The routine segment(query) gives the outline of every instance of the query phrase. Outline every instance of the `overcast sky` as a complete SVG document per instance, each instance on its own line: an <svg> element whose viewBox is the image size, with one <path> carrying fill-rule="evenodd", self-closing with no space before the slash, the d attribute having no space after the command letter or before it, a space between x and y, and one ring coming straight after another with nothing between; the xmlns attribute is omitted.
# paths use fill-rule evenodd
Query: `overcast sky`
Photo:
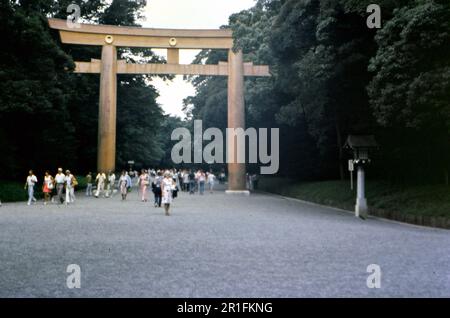
<svg viewBox="0 0 450 318"><path fill-rule="evenodd" d="M253 7L255 0L149 0L145 11L146 21L142 22L143 27L164 28L191 29L211 29L218 28L223 25L228 24L228 18L231 14ZM182 76L178 76L172 81L163 81L157 78L153 80L152 84L158 89L160 96L157 101L163 108L166 113L179 116L184 117L182 110L182 101L185 97L196 94L194 88L188 83L183 81ZM200 51L190 50L180 50L180 63L185 64L190 64L195 56ZM161 55L166 56L166 50L155 50L156 53Z"/></svg>

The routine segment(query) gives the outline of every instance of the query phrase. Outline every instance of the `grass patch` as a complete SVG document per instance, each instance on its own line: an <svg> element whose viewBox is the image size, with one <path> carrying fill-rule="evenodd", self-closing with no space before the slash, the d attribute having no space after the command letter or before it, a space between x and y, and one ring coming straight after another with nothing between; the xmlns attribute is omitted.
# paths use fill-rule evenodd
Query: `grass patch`
<svg viewBox="0 0 450 318"><path fill-rule="evenodd" d="M27 200L28 194L27 195L27 190L24 190L24 183L17 182L11 181L0 181L0 199L2 203L5 202L10 202L23 201ZM37 198L39 193L35 193L35 197Z"/></svg>
<svg viewBox="0 0 450 318"><path fill-rule="evenodd" d="M450 187L442 185L412 186L404 186L394 185L381 181L371 181L369 180L366 185L366 195L370 208L380 210L415 216L450 217ZM293 180L274 177L265 177L260 180L260 189L265 191L316 203L340 208L348 210L354 210L356 195L356 190L350 190L350 182L337 180L316 182L300 182Z"/></svg>

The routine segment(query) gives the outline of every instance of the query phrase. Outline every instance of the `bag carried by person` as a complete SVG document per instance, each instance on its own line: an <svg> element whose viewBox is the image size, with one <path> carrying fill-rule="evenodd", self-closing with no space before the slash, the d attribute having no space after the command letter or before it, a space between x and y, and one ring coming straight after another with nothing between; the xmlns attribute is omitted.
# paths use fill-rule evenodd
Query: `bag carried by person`
<svg viewBox="0 0 450 318"><path fill-rule="evenodd" d="M72 185L73 187L78 186L78 182L76 178L74 176L72 180Z"/></svg>

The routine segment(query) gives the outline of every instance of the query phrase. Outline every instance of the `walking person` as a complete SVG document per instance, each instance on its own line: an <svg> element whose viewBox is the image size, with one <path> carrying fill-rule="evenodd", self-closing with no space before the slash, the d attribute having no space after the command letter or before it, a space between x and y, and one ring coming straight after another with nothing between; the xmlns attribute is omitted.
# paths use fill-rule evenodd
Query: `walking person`
<svg viewBox="0 0 450 318"><path fill-rule="evenodd" d="M195 189L196 177L193 171L191 170L190 169L188 177L189 179L189 194L191 195L195 193Z"/></svg>
<svg viewBox="0 0 450 318"><path fill-rule="evenodd" d="M103 193L104 194L105 185L106 177L105 173L101 172L99 172L96 177L97 187L96 191L94 196L97 198Z"/></svg>
<svg viewBox="0 0 450 318"><path fill-rule="evenodd" d="M141 198L142 202L147 202L147 190L149 183L149 176L146 170L144 169L143 169L140 176L139 177L139 181L138 181L141 194Z"/></svg>
<svg viewBox="0 0 450 318"><path fill-rule="evenodd" d="M152 185L152 187L154 194L154 206L157 207L161 207L162 197L161 198L162 193L161 188L162 177L162 173L159 171L158 171L156 176Z"/></svg>
<svg viewBox="0 0 450 318"><path fill-rule="evenodd" d="M165 172L164 178L161 183L162 199L162 204L164 205L165 215L168 216L170 215L170 204L172 203L173 197L172 191L176 188L176 184L169 172Z"/></svg>
<svg viewBox="0 0 450 318"><path fill-rule="evenodd" d="M205 184L206 180L206 176L203 170L199 170L198 176L199 194L202 195L204 194Z"/></svg>
<svg viewBox="0 0 450 318"><path fill-rule="evenodd" d="M129 175L132 180L132 185L134 181L134 172L130 167L130 170L128 172L128 177Z"/></svg>
<svg viewBox="0 0 450 318"><path fill-rule="evenodd" d="M154 171L150 170L148 170L148 182L149 180L148 186L149 184L148 189L150 186L153 192L153 187L154 181L156 177L156 175Z"/></svg>
<svg viewBox="0 0 450 318"><path fill-rule="evenodd" d="M65 181L65 176L62 168L58 168L58 172L55 176L55 178L56 188L58 201L62 204L64 203L64 198L63 194Z"/></svg>
<svg viewBox="0 0 450 318"><path fill-rule="evenodd" d="M25 190L28 189L28 200L27 204L28 206L31 205L31 202L35 202L37 201L35 197L34 196L34 187L37 182L38 182L37 178L34 174L32 170L30 170L24 187Z"/></svg>
<svg viewBox="0 0 450 318"><path fill-rule="evenodd" d="M133 176L132 180L133 184L138 184L139 182L139 174L137 170L134 170L133 172ZM139 189L138 192L139 194Z"/></svg>
<svg viewBox="0 0 450 318"><path fill-rule="evenodd" d="M54 180L52 176L50 175L49 171L46 171L45 173L43 185L44 201L44 205L47 205L51 198L51 194L53 190L54 186Z"/></svg>
<svg viewBox="0 0 450 318"><path fill-rule="evenodd" d="M189 172L186 170L183 171L183 177L182 175L183 181L183 190L184 192L188 192L189 190Z"/></svg>
<svg viewBox="0 0 450 318"><path fill-rule="evenodd" d="M181 181L180 183L181 176L180 178L181 172L176 170L175 168L172 175L172 177L176 183L176 185L177 189L181 189Z"/></svg>
<svg viewBox="0 0 450 318"><path fill-rule="evenodd" d="M110 171L108 177L108 181L106 193L106 197L112 197L114 192L116 176L114 175L116 174Z"/></svg>
<svg viewBox="0 0 450 318"><path fill-rule="evenodd" d="M219 184L224 184L225 182L225 180L226 176L224 171L222 170L220 174L219 175Z"/></svg>
<svg viewBox="0 0 450 318"><path fill-rule="evenodd" d="M129 176L125 170L123 170L121 175L119 179L119 186L123 202L125 200L126 200L128 192L128 189L131 187L132 183L130 176Z"/></svg>
<svg viewBox="0 0 450 318"><path fill-rule="evenodd" d="M174 189L172 191L172 199L174 200L178 195L179 189L180 191L179 179L176 173L172 176L172 177L174 184Z"/></svg>
<svg viewBox="0 0 450 318"><path fill-rule="evenodd" d="M87 185L86 190L86 196L90 197L91 195L92 197L93 182L92 184L93 179L92 174L93 173L89 172L86 177L86 181Z"/></svg>
<svg viewBox="0 0 450 318"><path fill-rule="evenodd" d="M214 188L216 177L212 172L210 172L207 177L207 181L210 193L213 193L214 189Z"/></svg>
<svg viewBox="0 0 450 318"><path fill-rule="evenodd" d="M76 184L75 178L68 169L66 172L65 182L66 190L66 200L65 204L67 205L75 202L75 198L74 189L77 183Z"/></svg>

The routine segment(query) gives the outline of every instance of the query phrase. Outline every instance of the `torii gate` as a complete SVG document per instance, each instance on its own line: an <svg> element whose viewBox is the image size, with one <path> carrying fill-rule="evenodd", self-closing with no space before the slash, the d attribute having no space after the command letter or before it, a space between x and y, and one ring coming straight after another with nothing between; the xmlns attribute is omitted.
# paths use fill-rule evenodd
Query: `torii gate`
<svg viewBox="0 0 450 318"><path fill-rule="evenodd" d="M206 30L171 29L161 29L104 25L79 24L79 28L68 27L66 20L56 19L48 19L50 28L58 29L62 43L102 46L101 60L91 60L91 62L76 62L75 73L100 73L100 87L97 166L99 171L115 171L116 137L116 112L117 74L168 74L191 75L228 76L228 128L245 128L244 85L244 76L270 76L269 67L264 65L256 66L251 63L244 63L242 51L233 52L233 44L232 31L228 29ZM135 64L127 63L123 60L117 60L117 47L136 47L159 48L167 49L167 64ZM228 62L221 62L217 65L179 65L179 49L228 49ZM228 163L229 183L228 193L246 193L245 168L245 163L237 163L237 157L234 162ZM236 156L237 143L235 139L228 142L229 149L235 149L234 154Z"/></svg>

